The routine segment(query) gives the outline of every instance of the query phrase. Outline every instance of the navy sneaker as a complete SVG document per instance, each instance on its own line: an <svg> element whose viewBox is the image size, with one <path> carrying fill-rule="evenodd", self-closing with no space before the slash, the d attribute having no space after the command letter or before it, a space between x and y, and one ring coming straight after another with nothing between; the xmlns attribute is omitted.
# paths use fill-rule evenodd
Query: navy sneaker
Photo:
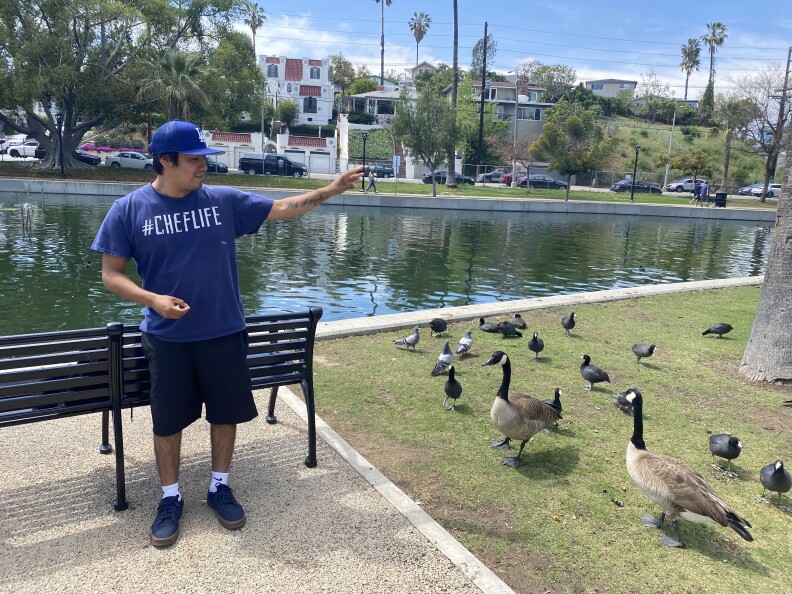
<svg viewBox="0 0 792 594"><path fill-rule="evenodd" d="M246 522L246 518L244 510L234 497L232 490L228 485L218 483L216 492L208 492L207 499L207 503L215 512L221 525L227 529L231 530L238 529L244 526Z"/></svg>
<svg viewBox="0 0 792 594"><path fill-rule="evenodd" d="M184 507L184 502L183 497L180 501L178 496L164 497L159 504L154 522L151 527L151 531L150 540L152 545L156 547L162 547L171 545L177 540L179 531L179 523Z"/></svg>

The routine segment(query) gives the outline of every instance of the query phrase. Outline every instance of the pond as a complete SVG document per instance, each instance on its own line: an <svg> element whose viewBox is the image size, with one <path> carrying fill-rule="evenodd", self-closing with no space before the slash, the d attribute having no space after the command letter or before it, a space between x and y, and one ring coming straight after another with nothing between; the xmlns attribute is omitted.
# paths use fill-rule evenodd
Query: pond
<svg viewBox="0 0 792 594"><path fill-rule="evenodd" d="M763 274L773 234L771 227L744 222L637 217L556 214L490 213L417 209L325 206L298 220L265 224L257 235L240 238L237 246L243 299L247 314L276 310L298 310L314 304L324 308L324 321L383 314L651 284L745 276ZM44 195L38 198L2 198L0 205L0 299L3 305L0 335L102 326L110 321L139 322L142 307L124 302L104 289L100 280L101 257L89 247L112 201ZM28 226L23 226L22 204L26 199L30 204Z"/></svg>

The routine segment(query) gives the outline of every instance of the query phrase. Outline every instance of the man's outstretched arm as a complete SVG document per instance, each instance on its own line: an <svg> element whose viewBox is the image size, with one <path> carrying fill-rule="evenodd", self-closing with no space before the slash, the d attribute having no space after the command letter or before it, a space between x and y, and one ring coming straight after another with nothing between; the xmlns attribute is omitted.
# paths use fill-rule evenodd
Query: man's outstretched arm
<svg viewBox="0 0 792 594"><path fill-rule="evenodd" d="M330 184L322 188L299 195L277 200L273 205L267 220L286 220L301 216L335 196L354 188L360 181L363 175L363 167L361 166L341 174Z"/></svg>

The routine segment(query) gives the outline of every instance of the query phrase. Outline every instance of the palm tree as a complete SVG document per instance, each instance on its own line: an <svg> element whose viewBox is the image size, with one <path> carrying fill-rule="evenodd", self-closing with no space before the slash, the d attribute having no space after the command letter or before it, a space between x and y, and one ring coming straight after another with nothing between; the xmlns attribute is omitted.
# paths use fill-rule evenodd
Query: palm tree
<svg viewBox="0 0 792 594"><path fill-rule="evenodd" d="M375 2L381 5L381 78L380 85L384 85L384 54L385 50L384 48L385 44L384 39L384 9L385 5L391 6L392 0L375 0Z"/></svg>
<svg viewBox="0 0 792 594"><path fill-rule="evenodd" d="M726 31L727 27L723 23L717 22L707 24L708 33L700 38L709 48L710 58L709 81L711 84L714 80L714 56L718 47L722 46L727 36Z"/></svg>
<svg viewBox="0 0 792 594"><path fill-rule="evenodd" d="M153 73L151 77L140 80L140 88L137 95L138 100L164 98L166 115L168 120L178 119L189 121L190 117L190 103L194 101L204 106L208 105L208 99L199 85L200 78L209 75L208 69L201 64L199 54L186 53L174 48L170 48L165 53L143 63Z"/></svg>
<svg viewBox="0 0 792 594"><path fill-rule="evenodd" d="M455 169L456 147L457 133L456 122L457 118L458 72L458 5L457 0L453 0L453 40L452 63L452 85L451 94L452 114L451 149L448 156L446 185L449 187L456 187L456 174Z"/></svg>
<svg viewBox="0 0 792 594"><path fill-rule="evenodd" d="M415 12L408 24L416 40L416 67L418 64L418 47L420 43L429 29L431 24L431 17L422 11L420 12Z"/></svg>
<svg viewBox="0 0 792 594"><path fill-rule="evenodd" d="M253 1L249 0L244 7L244 12L245 16L244 23L251 29L252 33L254 58L257 58L256 51L256 32L263 26L264 22L267 18L263 8Z"/></svg>
<svg viewBox="0 0 792 594"><path fill-rule="evenodd" d="M698 39L694 38L690 38L685 46L684 44L681 49L682 57L680 64L681 69L686 73L686 78L684 98L686 100L687 99L689 78L692 72L700 70L700 57L701 47Z"/></svg>

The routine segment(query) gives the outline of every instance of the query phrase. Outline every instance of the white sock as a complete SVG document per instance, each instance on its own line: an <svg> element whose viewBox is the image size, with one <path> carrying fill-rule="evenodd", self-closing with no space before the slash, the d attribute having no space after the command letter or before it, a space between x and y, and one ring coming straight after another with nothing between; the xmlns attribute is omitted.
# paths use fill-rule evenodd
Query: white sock
<svg viewBox="0 0 792 594"><path fill-rule="evenodd" d="M179 482L170 485L162 486L163 498L167 497L178 496L178 500L182 499L179 487Z"/></svg>
<svg viewBox="0 0 792 594"><path fill-rule="evenodd" d="M223 473L212 471L212 477L209 488L209 492L217 492L217 486L221 484L226 485L228 484L228 473Z"/></svg>

